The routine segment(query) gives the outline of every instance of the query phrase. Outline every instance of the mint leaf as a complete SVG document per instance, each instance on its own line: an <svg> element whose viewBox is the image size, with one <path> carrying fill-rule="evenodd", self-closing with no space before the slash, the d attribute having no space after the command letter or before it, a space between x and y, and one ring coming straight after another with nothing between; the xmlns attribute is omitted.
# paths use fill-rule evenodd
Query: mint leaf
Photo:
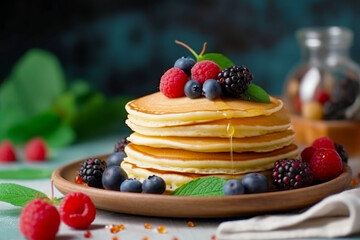
<svg viewBox="0 0 360 240"><path fill-rule="evenodd" d="M50 108L53 102L65 89L65 82L63 70L57 58L49 52L39 49L32 49L27 52L16 64L13 69L9 80L14 82L16 92L22 106L28 115L32 116L40 113Z"/></svg>
<svg viewBox="0 0 360 240"><path fill-rule="evenodd" d="M18 169L0 170L0 179L13 179L20 180L39 179L50 178L53 171L52 169L47 169L39 168L41 169L31 168L22 168Z"/></svg>
<svg viewBox="0 0 360 240"><path fill-rule="evenodd" d="M226 180L218 177L206 177L202 178L199 178L189 182L178 188L172 193L173 195L182 196L220 196L224 195L222 190L224 183L225 185Z"/></svg>
<svg viewBox="0 0 360 240"><path fill-rule="evenodd" d="M17 184L9 183L0 183L0 201L6 202L16 206L24 207L28 202L36 198L37 197L43 198L47 198L47 196L43 193L33 189L22 186Z"/></svg>
<svg viewBox="0 0 360 240"><path fill-rule="evenodd" d="M246 91L243 93L241 98L244 100L259 102L270 103L270 98L266 91L257 85L251 83Z"/></svg>
<svg viewBox="0 0 360 240"><path fill-rule="evenodd" d="M234 66L233 62L230 59L223 55L219 53L209 53L199 56L198 61L209 60L215 62L221 69L222 70L228 67Z"/></svg>

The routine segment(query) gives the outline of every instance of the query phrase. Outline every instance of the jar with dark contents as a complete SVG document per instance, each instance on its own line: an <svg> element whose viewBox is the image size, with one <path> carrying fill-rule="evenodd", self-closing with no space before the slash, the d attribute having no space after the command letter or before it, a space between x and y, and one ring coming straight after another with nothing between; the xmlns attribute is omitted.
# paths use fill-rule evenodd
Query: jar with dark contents
<svg viewBox="0 0 360 240"><path fill-rule="evenodd" d="M292 113L308 120L352 120L360 118L360 68L350 57L349 52L353 38L353 34L351 30L345 28L335 27L328 27L324 28L309 28L301 29L295 33L302 52L302 59L294 68L288 76L285 84L284 95L284 99L287 106Z"/></svg>
<svg viewBox="0 0 360 240"><path fill-rule="evenodd" d="M323 28L309 28L301 29L295 33L302 52L302 57L298 64L291 70L287 78L284 86L283 97L285 105L290 111L292 115L292 126L296 133L295 141L304 146L310 145L316 139L320 137L327 136L337 143L344 145L351 156L360 155L360 82L359 78L360 74L360 66L352 60L349 53L353 38L353 34L351 30L339 27L327 27Z"/></svg>

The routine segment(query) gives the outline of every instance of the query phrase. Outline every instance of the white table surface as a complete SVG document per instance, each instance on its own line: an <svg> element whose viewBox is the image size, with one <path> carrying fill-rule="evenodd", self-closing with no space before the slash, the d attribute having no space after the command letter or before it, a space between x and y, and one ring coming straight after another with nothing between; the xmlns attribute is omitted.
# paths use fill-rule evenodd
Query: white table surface
<svg viewBox="0 0 360 240"><path fill-rule="evenodd" d="M89 238L84 237L86 230L74 230L62 223L56 238L58 240L87 239L94 239L115 240L127 240L201 240L214 240L214 234L219 223L228 219L186 219L166 218L146 217L121 214L105 211L97 210L97 215L89 230L93 236ZM97 140L80 143L52 153L52 156L49 162L36 166L41 167L51 167L55 168L65 163L81 158L104 153L111 152L114 144L119 137L114 136ZM13 240L24 239L19 231L18 224L21 208L13 206L4 202L0 202L0 240ZM19 184L33 188L43 192L51 196L51 184L50 179L38 180L0 180L0 183L6 182L10 182ZM105 226L109 224L123 224L125 229L115 234L111 234L109 230ZM360 158L358 159L350 159L349 164L352 168L355 176L360 169ZM162 234L157 231L157 225L164 225L167 232ZM17 168L26 164L22 162L16 164L7 166L5 168ZM148 222L152 225L152 229L145 229L144 224ZM194 221L195 227L189 227L187 221ZM62 194L55 189L55 197L62 197ZM360 239L359 235L341 239ZM0 165L2 169L5 167Z"/></svg>

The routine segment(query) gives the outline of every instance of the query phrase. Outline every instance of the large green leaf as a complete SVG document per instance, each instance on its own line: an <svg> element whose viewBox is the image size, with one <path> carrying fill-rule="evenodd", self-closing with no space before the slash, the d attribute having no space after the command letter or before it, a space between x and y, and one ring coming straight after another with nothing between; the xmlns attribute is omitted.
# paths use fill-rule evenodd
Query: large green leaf
<svg viewBox="0 0 360 240"><path fill-rule="evenodd" d="M46 51L38 49L32 49L27 52L17 63L14 67L11 75L10 80L14 82L16 92L22 106L29 115L33 116L42 112L50 108L56 98L59 97L65 88L65 81L63 72L60 63L54 55Z"/></svg>
<svg viewBox="0 0 360 240"><path fill-rule="evenodd" d="M49 145L51 147L61 147L66 146L74 142L76 138L76 134L74 130L69 126L64 124L60 124L57 128L50 132L50 133L43 136L46 141Z"/></svg>

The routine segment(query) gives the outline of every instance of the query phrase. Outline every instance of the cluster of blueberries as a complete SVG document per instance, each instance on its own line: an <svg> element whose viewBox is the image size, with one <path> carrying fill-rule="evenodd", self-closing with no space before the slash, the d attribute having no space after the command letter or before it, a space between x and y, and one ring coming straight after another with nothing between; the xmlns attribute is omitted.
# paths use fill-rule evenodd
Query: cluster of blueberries
<svg viewBox="0 0 360 240"><path fill-rule="evenodd" d="M223 191L224 195L235 195L247 193L256 193L267 192L269 188L269 183L267 179L263 174L257 173L252 173L245 175L241 181L234 179L229 180L225 183L223 187Z"/></svg>
<svg viewBox="0 0 360 240"><path fill-rule="evenodd" d="M184 88L185 95L190 98L198 98L202 96L203 95L207 98L211 100L213 100L222 96L222 89L220 84L217 80L213 79L209 79L204 82L204 85L199 82L195 80L191 79L186 84ZM183 70L189 77L191 73L191 69L195 64L196 63L194 59L190 57L182 57L178 59L177 59L174 65L174 67L176 67Z"/></svg>
<svg viewBox="0 0 360 240"><path fill-rule="evenodd" d="M124 152L116 152L108 156L107 167L103 173L102 178L102 184L105 189L118 191L125 192L130 192L139 193L143 192L145 193L162 194L166 188L166 184L164 180L160 177L155 175L150 176L141 183L138 179L134 178L128 178L127 174L120 166L120 165L124 158L126 156Z"/></svg>

